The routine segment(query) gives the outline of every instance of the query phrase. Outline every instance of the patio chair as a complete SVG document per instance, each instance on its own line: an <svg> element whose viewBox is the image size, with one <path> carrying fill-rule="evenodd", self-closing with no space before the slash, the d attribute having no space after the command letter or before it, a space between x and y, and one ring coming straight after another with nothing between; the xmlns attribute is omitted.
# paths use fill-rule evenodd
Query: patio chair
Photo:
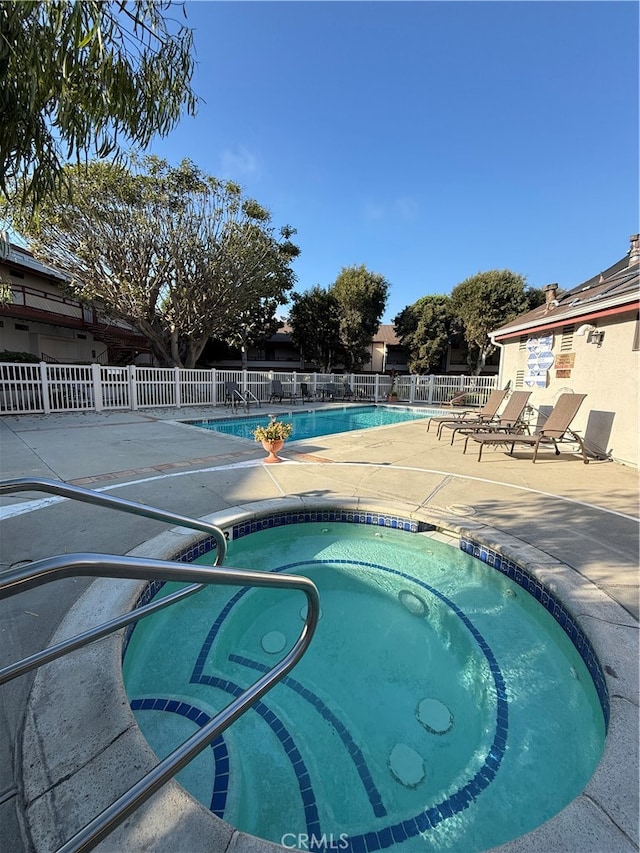
<svg viewBox="0 0 640 853"><path fill-rule="evenodd" d="M515 444L522 444L534 446L533 461L535 463L540 445L550 443L554 445L555 455L559 455L558 443L563 442L578 443L584 463L589 464L583 440L577 433L569 427L587 394L564 393L560 395L555 405L543 425L535 430L532 435L515 434L508 431L480 432L468 434L467 441L471 439L479 444L478 462L481 459L483 447L487 445L510 444L509 455L513 454Z"/></svg>
<svg viewBox="0 0 640 853"><path fill-rule="evenodd" d="M462 410L454 416L453 412L446 416L437 416L428 419L427 426L427 433L430 429L431 422L434 422L438 424L437 436L440 437L442 424L447 422L458 421L465 419L477 425L490 421L495 417L498 409L507 393L506 389L504 390L493 390L482 408L476 412L468 410Z"/></svg>
<svg viewBox="0 0 640 853"><path fill-rule="evenodd" d="M236 382L229 381L224 383L225 394L224 401L226 406L230 405L232 409L237 408L238 403L242 403L243 407L248 410L251 402L255 402L259 408L261 406L260 402L251 391L242 392Z"/></svg>
<svg viewBox="0 0 640 853"><path fill-rule="evenodd" d="M354 398L354 393L352 389L348 383L344 383L342 391L342 400L344 401L348 399L351 400Z"/></svg>
<svg viewBox="0 0 640 853"><path fill-rule="evenodd" d="M272 380L271 385L271 392L269 402L276 400L281 403L284 397L294 403L296 402L296 397L295 392L284 390L281 380Z"/></svg>
<svg viewBox="0 0 640 853"><path fill-rule="evenodd" d="M481 431L487 431L506 430L514 433L528 431L528 425L522 418L531 393L530 391L514 391L501 414L490 422L479 427L477 423L463 420L462 423L454 421L442 423L441 428L452 429L451 445L453 445L455 435L459 432L469 434ZM465 442L465 449L467 444L468 438Z"/></svg>
<svg viewBox="0 0 640 853"><path fill-rule="evenodd" d="M306 400L312 401L315 400L315 395L309 389L308 383L300 382L301 394L303 402Z"/></svg>

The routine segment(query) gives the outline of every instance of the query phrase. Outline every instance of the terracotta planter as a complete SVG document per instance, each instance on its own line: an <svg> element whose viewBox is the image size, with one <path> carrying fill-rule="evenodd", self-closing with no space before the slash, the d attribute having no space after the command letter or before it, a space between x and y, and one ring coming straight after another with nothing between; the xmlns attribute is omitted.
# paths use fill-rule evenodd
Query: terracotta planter
<svg viewBox="0 0 640 853"><path fill-rule="evenodd" d="M270 454L264 461L264 463L277 463L283 461L276 455L282 448L284 444L284 440L280 439L278 440L263 440L262 443L263 448Z"/></svg>

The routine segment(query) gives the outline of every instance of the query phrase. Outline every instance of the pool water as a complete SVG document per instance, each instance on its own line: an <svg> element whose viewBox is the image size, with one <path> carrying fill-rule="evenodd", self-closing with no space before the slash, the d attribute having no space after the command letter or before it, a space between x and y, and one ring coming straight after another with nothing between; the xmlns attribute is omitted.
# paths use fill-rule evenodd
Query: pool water
<svg viewBox="0 0 640 853"><path fill-rule="evenodd" d="M579 653L547 610L507 577L457 549L427 535L330 522L271 529L230 542L227 565L302 574L312 578L321 592L321 618L310 648L294 670L182 772L177 780L205 805L240 830L293 847L305 836L319 840L317 849L479 852L517 837L549 819L579 794L593 773L602 752L606 729L596 690ZM138 624L129 641L124 663L125 683L138 723L157 755L164 756L283 656L299 635L306 606L301 592L213 587Z"/></svg>
<svg viewBox="0 0 640 853"><path fill-rule="evenodd" d="M434 410L372 406L351 406L295 412L278 413L278 419L292 423L293 429L290 440L299 440L380 426L392 425L403 422L428 418L436 414ZM190 425L243 438L253 438L253 432L257 426L266 426L269 422L269 414L231 419L188 421Z"/></svg>

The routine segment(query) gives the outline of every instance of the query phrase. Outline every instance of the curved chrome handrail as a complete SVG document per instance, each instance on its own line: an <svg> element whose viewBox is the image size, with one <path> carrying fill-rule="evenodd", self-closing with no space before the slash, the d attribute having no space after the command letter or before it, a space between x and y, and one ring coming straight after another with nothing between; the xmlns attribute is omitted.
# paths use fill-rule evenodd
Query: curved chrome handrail
<svg viewBox="0 0 640 853"><path fill-rule="evenodd" d="M218 714L161 761L118 799L59 848L58 853L83 853L94 847L187 764L290 671L308 648L319 619L319 595L315 584L307 578L293 575L265 573L229 567L206 567L166 561L88 553L79 553L44 559L5 573L0 577L0 600L61 578L76 576L106 577L187 582L201 584L216 583L227 585L297 589L305 593L308 602L307 613L300 635L288 653Z"/></svg>
<svg viewBox="0 0 640 853"><path fill-rule="evenodd" d="M108 508L205 532L212 536L216 543L216 556L215 565L222 564L226 555L227 544L224 534L220 528L212 524L178 514L75 486L59 481L43 478L19 478L0 482L0 495L22 491L41 491L67 498Z"/></svg>

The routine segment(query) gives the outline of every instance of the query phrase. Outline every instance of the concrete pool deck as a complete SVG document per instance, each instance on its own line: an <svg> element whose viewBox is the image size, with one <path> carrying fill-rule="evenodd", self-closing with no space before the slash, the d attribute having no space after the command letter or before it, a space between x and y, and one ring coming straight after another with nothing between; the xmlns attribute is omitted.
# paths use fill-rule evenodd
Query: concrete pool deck
<svg viewBox="0 0 640 853"><path fill-rule="evenodd" d="M399 503L415 512L439 512L506 532L563 561L622 608L610 626L611 657L601 663L617 673L622 666L636 670L635 684L620 697L628 721L629 751L636 752L635 778L630 778L625 817L611 812L607 849L637 850L637 795L638 496L638 471L595 459L586 467L577 454L542 452L535 466L527 448L510 457L503 450L486 452L480 464L473 449L463 456L461 440L451 447L446 436L439 442L422 421L289 443L280 455L291 464L263 466L264 451L257 443L196 429L178 421L226 414L224 410L175 410L70 414L42 416L3 416L0 420L0 478L37 476L59 479L197 518L263 499L338 497ZM20 493L1 498L2 544L0 569L64 552L89 551L124 554L167 528L160 523L37 494ZM3 665L44 647L66 612L90 583L84 579L71 579L0 602L0 657ZM0 728L2 732L0 766L0 850L19 851L21 847L17 809L20 797L14 758L32 678L24 676L0 689ZM562 812L567 837L549 850L601 850L602 815L593 818L593 844L588 847L571 847L572 806ZM630 647L618 640L621 629L635 638L635 660L619 661L615 657ZM615 677L609 673L612 702L618 701Z"/></svg>

